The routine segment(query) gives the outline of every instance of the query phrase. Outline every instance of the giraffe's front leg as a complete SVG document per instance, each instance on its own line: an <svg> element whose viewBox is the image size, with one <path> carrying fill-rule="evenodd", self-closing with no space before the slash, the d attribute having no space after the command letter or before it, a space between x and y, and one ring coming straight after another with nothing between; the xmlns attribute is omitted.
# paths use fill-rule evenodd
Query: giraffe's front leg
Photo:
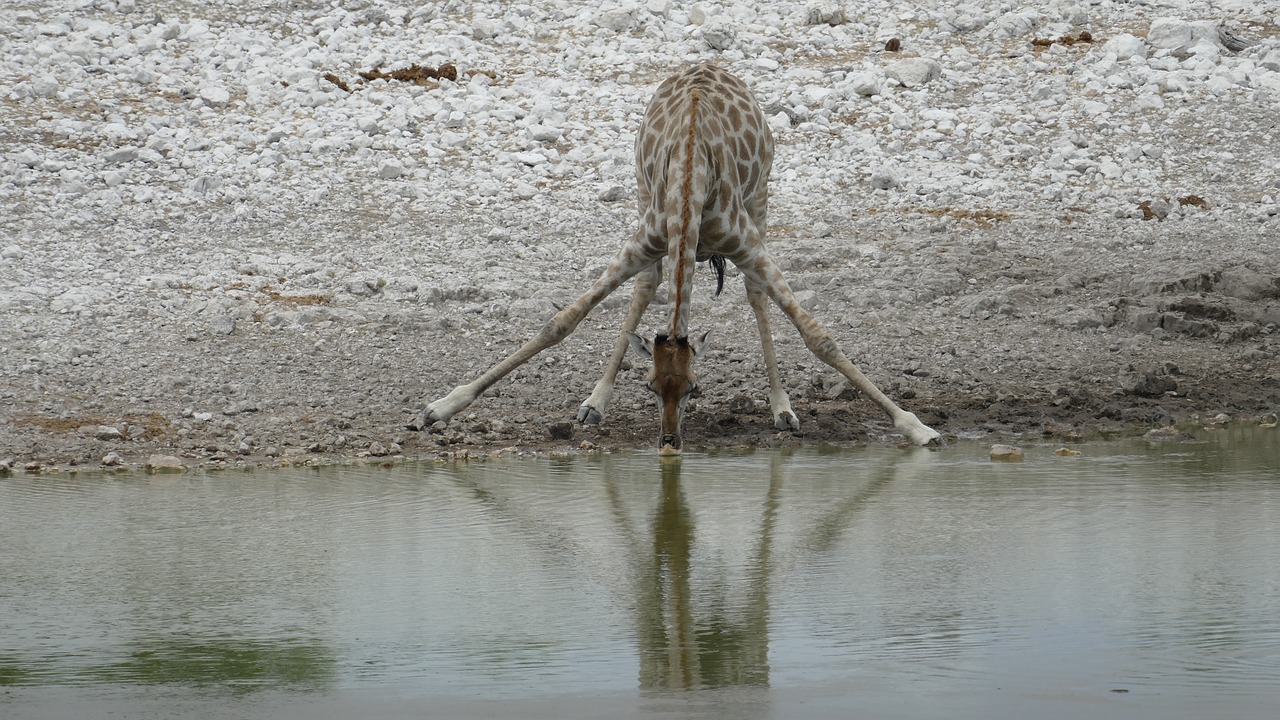
<svg viewBox="0 0 1280 720"><path fill-rule="evenodd" d="M637 275L631 306L621 332L602 376L595 386L592 393L580 406L577 416L578 423L597 426L601 421L611 398L618 372L629 345L628 335L636 330L646 309L653 299L661 279L661 259Z"/></svg>
<svg viewBox="0 0 1280 720"><path fill-rule="evenodd" d="M457 387L444 397L432 402L408 423L407 428L414 431L422 431L438 421L447 421L474 402L479 393L470 384Z"/></svg>
<svg viewBox="0 0 1280 720"><path fill-rule="evenodd" d="M653 263L654 259L637 240L633 239L625 244L590 290L550 319L536 336L528 341L512 354L469 383L457 387L447 395L431 403L407 424L409 430L421 430L438 421L447 421L468 406L481 394L495 383L542 351L560 342L573 332L587 313L624 282Z"/></svg>

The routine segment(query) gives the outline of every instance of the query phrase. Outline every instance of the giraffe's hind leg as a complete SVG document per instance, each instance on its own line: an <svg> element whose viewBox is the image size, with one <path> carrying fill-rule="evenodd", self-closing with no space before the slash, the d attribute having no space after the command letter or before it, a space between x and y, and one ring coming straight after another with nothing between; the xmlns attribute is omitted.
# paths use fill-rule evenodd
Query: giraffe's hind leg
<svg viewBox="0 0 1280 720"><path fill-rule="evenodd" d="M637 275L631 306L623 327L601 379L596 384L592 393L579 408L577 419L580 424L596 425L601 422L614 390L616 377L629 346L628 335L636 330L648 305L652 302L661 279L661 259Z"/></svg>
<svg viewBox="0 0 1280 720"><path fill-rule="evenodd" d="M768 300L765 290L750 279L745 279L748 300L754 313L761 341L763 355L770 388L769 397L770 408L774 418L774 425L779 430L800 431L800 423L790 404L788 395L783 388L778 368L776 354L768 319Z"/></svg>
<svg viewBox="0 0 1280 720"><path fill-rule="evenodd" d="M827 329L800 307L779 268L765 250L758 236L750 246L756 249L734 262L748 279L762 286L774 302L788 317L800 333L807 347L814 355L846 377L852 385L882 408L892 421L896 430L919 446L938 447L945 443L941 435L921 422L916 415L899 407L866 377L843 353Z"/></svg>

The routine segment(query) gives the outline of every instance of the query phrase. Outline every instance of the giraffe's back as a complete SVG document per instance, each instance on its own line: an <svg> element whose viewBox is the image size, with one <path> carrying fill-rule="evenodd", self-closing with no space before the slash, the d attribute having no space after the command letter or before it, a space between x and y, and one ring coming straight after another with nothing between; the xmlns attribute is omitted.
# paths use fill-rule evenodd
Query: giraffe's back
<svg viewBox="0 0 1280 720"><path fill-rule="evenodd" d="M647 110L637 138L636 151L641 222L656 231L666 227L682 188L669 187L673 163L681 163L690 149L695 152L694 173L698 173L696 186L705 189L699 232L698 259L717 253L733 258L743 238L753 229L763 236L767 203L767 183L773 155L773 141L764 117L749 87L741 80L713 64L701 62L671 77L660 85ZM668 238L655 236L649 239L655 250L665 249Z"/></svg>

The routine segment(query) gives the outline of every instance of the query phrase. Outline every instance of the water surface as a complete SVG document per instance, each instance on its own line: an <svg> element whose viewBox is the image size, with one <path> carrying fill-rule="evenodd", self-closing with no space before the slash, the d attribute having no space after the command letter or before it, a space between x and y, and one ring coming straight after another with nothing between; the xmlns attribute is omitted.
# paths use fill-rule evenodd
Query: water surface
<svg viewBox="0 0 1280 720"><path fill-rule="evenodd" d="M978 444L961 444L939 452L885 448L725 453L662 461L649 454L404 466L157 475L0 478L0 713L7 717L760 717L1274 717L1280 696L1280 455L1275 430L1237 427L1203 433L1203 444L1126 441L1083 445L1079 457L1057 457L1051 447L1029 447L1025 463L992 463Z"/></svg>

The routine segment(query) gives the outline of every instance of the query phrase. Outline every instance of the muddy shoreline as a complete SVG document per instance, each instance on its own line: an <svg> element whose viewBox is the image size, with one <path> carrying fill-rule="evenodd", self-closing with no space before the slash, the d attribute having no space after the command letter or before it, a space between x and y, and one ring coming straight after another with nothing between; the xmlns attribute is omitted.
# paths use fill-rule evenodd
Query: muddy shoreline
<svg viewBox="0 0 1280 720"><path fill-rule="evenodd" d="M653 447L657 413L641 386L645 366L640 363L621 372L614 403L600 427L585 427L571 421L596 379L625 312L626 292L595 311L575 335L514 373L444 427L413 433L403 427L419 407L493 363L540 327L539 312L517 315L503 295L476 286L432 301L428 308L384 293L335 295L323 304L289 306L269 292L240 289L247 317L159 318L162 300L138 305L150 318L144 333L118 336L85 315L19 316L18 330L33 342L39 329L57 325L63 360L8 377L2 456L11 471L57 471L98 466L145 467L155 455L172 456L188 467L257 466L465 458L507 454L647 450ZM874 268L862 267L863 286L828 282L826 249L854 241L834 231L806 254L801 238L774 241L795 285L813 290L814 313L879 386L945 436L1064 443L1216 418L1266 419L1280 408L1274 320L1276 279L1242 265L1185 267L1141 286L1150 295L1111 295L1116 283L1136 286L1125 271L1071 289L1046 278L1071 276L1070 264L1053 263L1052 238L1033 259L1025 241L1016 249L1025 264L1011 269L1001 246L1022 233L1010 223L998 228L958 228L947 234L898 235L903 259L875 262L918 294L943 265L961 292L925 303L859 307L863 293L885 287ZM731 277L722 299L698 298L700 325L714 331L702 371L704 393L685 419L688 449L901 442L877 407L854 393L805 350L796 332L774 315L782 372L803 427L799 434L774 431L765 401L767 385L744 291ZM324 319L284 328L270 324L273 308L282 312L325 310ZM1044 284L1002 277L1035 266ZM571 296L577 290L566 282L535 311ZM344 316L338 310L348 303L380 309ZM168 289L164 292L200 296L200 288ZM661 304L646 319L661 317Z"/></svg>

